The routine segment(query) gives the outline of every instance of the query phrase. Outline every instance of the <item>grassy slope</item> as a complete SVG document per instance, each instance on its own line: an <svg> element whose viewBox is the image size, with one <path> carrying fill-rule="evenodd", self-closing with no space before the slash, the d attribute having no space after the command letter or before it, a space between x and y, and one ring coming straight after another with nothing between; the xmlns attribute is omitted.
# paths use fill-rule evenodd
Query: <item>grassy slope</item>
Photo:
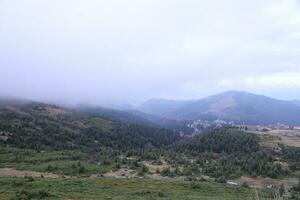
<svg viewBox="0 0 300 200"><path fill-rule="evenodd" d="M158 181L146 179L134 179L128 180L124 179L102 178L93 179L84 177L67 179L59 178L55 179L41 178L36 178L32 181L22 178L6 178L2 177L0 180L0 199L10 199L14 197L23 197L15 199L26 199L25 197L33 197L28 199L47 199L46 196L50 195L50 199L160 199L249 199L257 199L253 190L240 187L231 187L227 185L210 182L204 182L191 186L192 182L174 182ZM93 174L101 174L113 168L113 163L108 164L104 164L105 157L113 155L107 153L111 148L104 148L105 151L100 151L96 162L89 162L94 155L82 150L64 150L65 141L61 141L60 151L51 149L49 144L45 151L41 151L19 148L7 147L5 144L0 146L0 168L15 168L21 170L29 170L41 172L48 171L49 164L54 168L50 172L62 175L82 175L87 176ZM66 111L42 106L26 107L20 110L6 110L2 113L3 127L5 128L7 124L12 124L14 128L9 129L9 133L15 131L19 134L30 134L30 136L35 136L43 132L50 134L43 134L37 138L47 139L55 144L61 140L53 138L53 134L61 139L68 135L78 136L77 132L90 133L85 129L88 127L94 127L96 131L110 136L110 130L113 126L112 122L99 118L92 118L80 113L69 113L56 116L56 113L63 113ZM137 132L130 138L135 138L140 135L139 140L146 136L139 133L142 129L134 129L130 128L116 136L122 136L128 133ZM21 141L20 144L36 142L35 138L28 137L30 140ZM85 167L84 173L79 173L78 161ZM89 143L98 146L94 144L94 139Z"/></svg>
<svg viewBox="0 0 300 200"><path fill-rule="evenodd" d="M38 152L31 150L25 150L14 148L6 148L0 147L0 168L13 168L19 170L30 170L40 172L46 172L49 165L55 168L50 171L57 174L66 175L78 175L78 169L73 169L72 166L73 165L77 166L78 162L85 167L85 175L104 173L111 169L111 165L97 165L97 163L92 163L88 162L88 156L86 153L78 151L52 151Z"/></svg>
<svg viewBox="0 0 300 200"><path fill-rule="evenodd" d="M79 177L75 178L34 178L34 182L25 178L7 177L0 177L0 200L13 199L26 199L29 195L33 199L118 199L123 200L130 199L167 199L178 200L185 199L189 200L198 199L208 199L212 200L223 199L256 199L255 191L241 187L234 187L213 182L199 182L195 183L191 182L159 181L143 178L129 179L131 180L124 179L106 178L102 177L96 178ZM86 169L84 176L90 174L97 174L109 170L111 166L92 164L86 161L86 154L75 151L57 151L40 153L33 151L10 148L0 148L0 169L5 167L14 168L21 170L30 170L42 172L46 171L48 164L58 167L53 173L64 175L71 174L78 175L78 172L72 172L71 164L76 164L79 160ZM76 154L76 159L72 161L72 154Z"/></svg>
<svg viewBox="0 0 300 200"><path fill-rule="evenodd" d="M106 199L127 200L138 199L136 200L161 199L184 200L202 199L200 200L213 200L226 199L230 200L247 199L257 199L256 191L245 188L229 186L222 184L206 182L198 183L196 188L191 187L191 183L183 182L178 182L156 181L148 179L132 179L128 180L124 179L106 178L83 178L61 179L56 179L36 178L32 181L22 178L0 178L0 200L12 199L16 199L21 196L25 197L31 196L31 199L77 199ZM263 194L258 194L261 199L265 199Z"/></svg>

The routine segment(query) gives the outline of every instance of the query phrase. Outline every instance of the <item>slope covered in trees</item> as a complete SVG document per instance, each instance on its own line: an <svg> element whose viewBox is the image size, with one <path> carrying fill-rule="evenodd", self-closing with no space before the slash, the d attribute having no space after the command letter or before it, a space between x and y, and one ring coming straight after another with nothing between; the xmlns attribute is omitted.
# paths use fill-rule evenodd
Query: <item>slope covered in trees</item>
<svg viewBox="0 0 300 200"><path fill-rule="evenodd" d="M251 133L247 133L239 131L236 129L228 128L230 129L223 129L211 131L210 133L204 134L187 140L181 141L174 146L174 151L183 153L194 158L199 168L203 169L206 174L217 177L222 176L239 176L243 175L258 176L266 176L274 178L289 173L279 164L274 164L275 160L274 154L267 151L260 146L258 137Z"/></svg>
<svg viewBox="0 0 300 200"><path fill-rule="evenodd" d="M290 171L298 169L298 149L283 148L282 155L264 148L260 144L259 138L254 134L242 132L234 128L213 129L204 134L186 139L181 138L179 134L171 130L144 126L106 119L87 113L70 110L51 105L36 103L28 103L15 105L5 105L0 108L0 143L2 147L1 151L3 155L19 152L24 158L19 156L12 158L4 156L2 161L9 163L2 166L17 166L20 161L23 166L31 166L30 169L36 169L60 173L86 173L90 174L101 171L101 173L122 168L128 168L142 174L147 174L152 165L152 173L157 173L163 176L172 176L199 177L203 175L207 175L221 181L227 178L232 178L244 175L253 176L263 176L275 178L287 175ZM52 158L44 163L37 161L28 161L27 155L40 157L40 150L48 152L59 152ZM279 161L288 162L290 167L286 168ZM61 159L66 160L62 163ZM66 170L71 168L75 170ZM37 167L34 165L42 165Z"/></svg>
<svg viewBox="0 0 300 200"><path fill-rule="evenodd" d="M64 149L92 149L96 150L102 148L109 148L120 151L143 148L158 148L169 144L179 139L179 135L171 131L165 129L149 127L135 124L122 123L105 119L84 113L65 109L50 105L34 103L28 103L30 104L7 106L0 108L0 129L2 138L6 138L4 143L15 147L24 148L36 149L40 150L47 149L59 150Z"/></svg>

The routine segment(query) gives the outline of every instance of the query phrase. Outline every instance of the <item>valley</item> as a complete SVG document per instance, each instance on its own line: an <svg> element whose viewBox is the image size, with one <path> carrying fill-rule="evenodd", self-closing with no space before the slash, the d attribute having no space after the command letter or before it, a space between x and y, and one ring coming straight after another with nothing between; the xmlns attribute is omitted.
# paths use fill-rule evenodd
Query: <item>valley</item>
<svg viewBox="0 0 300 200"><path fill-rule="evenodd" d="M224 0L154 0L58 0L0 0L0 200L300 200L300 0L254 0L248 1Z"/></svg>
<svg viewBox="0 0 300 200"><path fill-rule="evenodd" d="M299 134L298 130L275 130L260 128L253 131L250 125L246 128L227 123L221 120L216 120L213 126L209 125L198 134L183 133L181 129L169 129L140 120L135 123L120 116L128 116L122 111L114 112L114 115L109 115L98 109L89 108L73 109L35 102L1 104L0 111L0 180L1 187L10 182L18 187L0 191L0 196L10 196L10 199L78 199L82 198L97 199L99 195L103 198L118 199L122 196L129 199L181 199L183 194L178 191L184 191L186 199L240 199L242 195L247 199L258 199L293 198L298 195L298 190L300 171L299 165L300 161ZM73 192L61 194L62 188L74 187L78 182L83 183L79 186L83 191L88 183L92 185L88 197L82 193L74 196ZM135 193L137 185L141 185L140 192ZM101 189L108 181L111 186ZM99 194L107 190L103 197ZM202 190L208 191L202 195ZM161 191L161 186L166 188ZM58 186L63 183L67 185Z"/></svg>

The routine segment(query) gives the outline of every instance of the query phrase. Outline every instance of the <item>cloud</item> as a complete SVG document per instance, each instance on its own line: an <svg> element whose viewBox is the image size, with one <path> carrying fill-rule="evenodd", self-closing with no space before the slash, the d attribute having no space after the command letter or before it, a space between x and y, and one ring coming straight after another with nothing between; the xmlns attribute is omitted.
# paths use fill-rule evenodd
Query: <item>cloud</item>
<svg viewBox="0 0 300 200"><path fill-rule="evenodd" d="M232 86L234 83L234 81L229 79L223 79L217 84L221 87L232 87Z"/></svg>
<svg viewBox="0 0 300 200"><path fill-rule="evenodd" d="M300 98L293 90L299 86L297 81L300 58L300 27L299 0L255 0L251 1L229 0L220 1L216 0L167 0L163 1L155 0L119 0L103 1L89 0L85 1L75 0L38 0L16 1L2 0L0 4L0 69L1 73L0 86L1 93L37 99L71 101L89 101L100 102L113 100L139 102L153 97L194 98L201 97L228 89L234 89L269 92L273 87L279 90L276 94L286 92L284 98Z"/></svg>
<svg viewBox="0 0 300 200"><path fill-rule="evenodd" d="M248 77L244 79L244 82L247 86L252 87L274 88L296 88L300 89L300 71L296 72L281 72L255 77Z"/></svg>

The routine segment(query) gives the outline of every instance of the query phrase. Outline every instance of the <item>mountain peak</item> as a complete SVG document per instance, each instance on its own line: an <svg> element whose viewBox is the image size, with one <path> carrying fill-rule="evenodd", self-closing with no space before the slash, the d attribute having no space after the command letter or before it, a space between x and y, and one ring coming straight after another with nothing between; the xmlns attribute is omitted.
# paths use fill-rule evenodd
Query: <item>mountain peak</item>
<svg viewBox="0 0 300 200"><path fill-rule="evenodd" d="M285 101L272 98L263 95L259 95L243 91L231 90L232 91L227 91L201 99L194 101L176 101L176 104L165 101L159 104L147 104L147 109L140 108L144 112L158 115L172 119L181 120L198 120L196 119L212 120L219 119L227 121L234 121L238 123L244 122L250 124L274 124L279 122L293 125L296 124L300 124L300 107L294 102Z"/></svg>
<svg viewBox="0 0 300 200"><path fill-rule="evenodd" d="M213 95L210 96L261 96L263 95L259 95L252 93L244 91L234 90L231 90L223 92Z"/></svg>

